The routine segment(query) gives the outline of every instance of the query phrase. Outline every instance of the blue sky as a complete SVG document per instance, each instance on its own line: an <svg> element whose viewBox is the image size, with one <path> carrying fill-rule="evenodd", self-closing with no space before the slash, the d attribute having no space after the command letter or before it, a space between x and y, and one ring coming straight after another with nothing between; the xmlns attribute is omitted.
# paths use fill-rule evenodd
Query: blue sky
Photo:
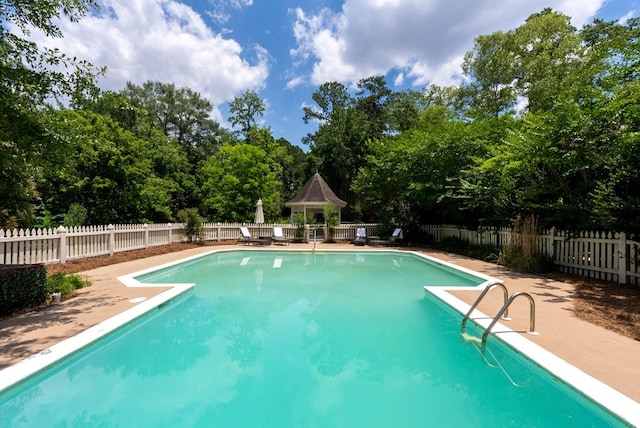
<svg viewBox="0 0 640 428"><path fill-rule="evenodd" d="M375 75L385 75L390 89L397 90L409 88L419 90L431 84L448 85L460 82L460 66L463 56L472 47L475 36L517 28L531 14L548 7L571 16L573 25L579 28L597 18L608 20L623 20L640 15L640 0L562 0L546 1L512 0L173 0L98 0L102 9L77 23L61 22L64 39L48 40L40 33L31 33L35 41L58 47L68 54L107 67L107 74L99 83L102 89L121 90L128 80L139 85L148 80L167 82L196 90L214 104L213 119L227 126L228 103L247 90L255 90L268 105L262 124L270 127L275 138L285 138L298 146L304 134L315 131L316 125L302 123L302 106L313 105L311 95L323 82L340 81L351 88L360 79Z"/></svg>

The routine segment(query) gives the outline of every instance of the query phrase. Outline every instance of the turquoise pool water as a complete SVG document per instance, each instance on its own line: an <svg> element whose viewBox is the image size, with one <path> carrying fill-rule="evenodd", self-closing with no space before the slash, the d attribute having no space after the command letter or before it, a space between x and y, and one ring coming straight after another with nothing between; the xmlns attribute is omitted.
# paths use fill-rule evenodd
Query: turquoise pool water
<svg viewBox="0 0 640 428"><path fill-rule="evenodd" d="M494 426L577 427L620 426L621 422L497 341L489 341L488 365L475 345L460 338L460 314L423 291L423 285L474 285L484 281L404 254L342 253L321 254L261 251L223 252L138 277L142 283L197 283L193 291L154 311L0 396L0 425L15 427L136 427L333 427ZM468 332L480 335L471 324Z"/></svg>

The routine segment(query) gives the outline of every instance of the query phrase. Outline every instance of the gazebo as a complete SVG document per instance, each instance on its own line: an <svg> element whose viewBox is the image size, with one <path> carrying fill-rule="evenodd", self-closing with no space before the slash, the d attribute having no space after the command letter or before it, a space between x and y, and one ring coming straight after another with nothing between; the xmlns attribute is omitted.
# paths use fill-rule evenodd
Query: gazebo
<svg viewBox="0 0 640 428"><path fill-rule="evenodd" d="M322 177L316 172L295 197L285 203L285 205L291 208L291 220L292 224L294 214L299 212L304 214L305 222L308 214L323 214L325 206L331 204L335 205L337 209L338 219L341 220L341 208L345 207L347 203L337 197Z"/></svg>

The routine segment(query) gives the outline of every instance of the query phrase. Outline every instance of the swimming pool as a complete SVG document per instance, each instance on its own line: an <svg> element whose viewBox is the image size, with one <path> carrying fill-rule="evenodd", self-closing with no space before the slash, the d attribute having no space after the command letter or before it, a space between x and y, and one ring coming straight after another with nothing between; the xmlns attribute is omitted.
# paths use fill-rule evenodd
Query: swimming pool
<svg viewBox="0 0 640 428"><path fill-rule="evenodd" d="M11 421L11 426L239 426L581 426L615 426L623 423L543 371L499 341L489 341L489 366L476 347L460 338L460 314L423 289L423 285L464 287L475 286L487 280L413 255L393 252L305 253L263 251L219 252L184 263L136 276L137 281L152 283L196 283L193 289L57 364L54 368L6 391L0 398L0 421ZM478 328L471 324L468 331L479 336Z"/></svg>

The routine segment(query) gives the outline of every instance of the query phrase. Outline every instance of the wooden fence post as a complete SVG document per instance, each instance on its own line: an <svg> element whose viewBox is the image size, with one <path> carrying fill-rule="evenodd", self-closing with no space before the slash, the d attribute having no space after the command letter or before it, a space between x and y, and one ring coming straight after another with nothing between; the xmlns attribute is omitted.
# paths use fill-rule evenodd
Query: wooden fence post
<svg viewBox="0 0 640 428"><path fill-rule="evenodd" d="M56 230L59 236L59 243L58 252L61 265L62 264L66 263L67 251L67 242L66 238L67 230L64 226L59 226Z"/></svg>
<svg viewBox="0 0 640 428"><path fill-rule="evenodd" d="M109 231L109 255L111 256L114 254L115 250L115 227L112 223L107 226L107 230Z"/></svg>
<svg viewBox="0 0 640 428"><path fill-rule="evenodd" d="M555 263L556 251L555 237L556 235L556 229L557 228L553 227L550 230L550 249L548 245L547 249L550 250L551 254L547 254L548 258L549 256Z"/></svg>
<svg viewBox="0 0 640 428"><path fill-rule="evenodd" d="M626 264L627 256L626 234L622 231L619 235L618 244L618 251L619 255L618 266L618 284L626 284L626 274L627 268L626 270L627 262Z"/></svg>
<svg viewBox="0 0 640 428"><path fill-rule="evenodd" d="M149 235L148 224L144 223L142 227L144 232L143 243L144 248L148 248L149 239Z"/></svg>

